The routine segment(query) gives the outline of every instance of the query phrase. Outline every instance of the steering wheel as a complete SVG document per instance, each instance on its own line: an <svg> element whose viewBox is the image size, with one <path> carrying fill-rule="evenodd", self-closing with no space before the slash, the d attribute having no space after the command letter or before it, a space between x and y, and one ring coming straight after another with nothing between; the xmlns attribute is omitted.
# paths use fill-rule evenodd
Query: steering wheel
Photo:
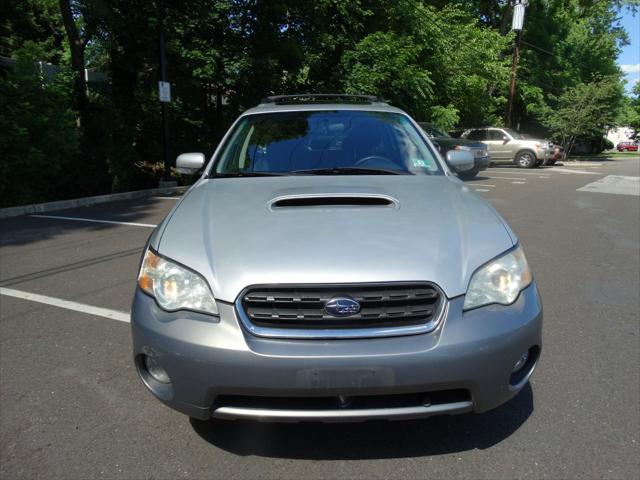
<svg viewBox="0 0 640 480"><path fill-rule="evenodd" d="M361 167L366 166L377 168L386 168L390 169L397 170L399 166L394 162L390 159L386 157L378 155L370 155L365 157L364 157L355 162L355 166Z"/></svg>

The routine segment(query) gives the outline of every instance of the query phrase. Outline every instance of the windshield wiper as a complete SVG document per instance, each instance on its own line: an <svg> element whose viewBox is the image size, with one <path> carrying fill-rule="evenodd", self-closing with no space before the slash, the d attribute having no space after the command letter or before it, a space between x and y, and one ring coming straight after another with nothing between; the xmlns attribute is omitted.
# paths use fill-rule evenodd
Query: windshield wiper
<svg viewBox="0 0 640 480"><path fill-rule="evenodd" d="M390 169L378 168L352 167L333 167L331 168L321 168L297 170L289 172L290 174L301 175L377 175L401 175L408 174L408 172Z"/></svg>
<svg viewBox="0 0 640 480"><path fill-rule="evenodd" d="M210 175L210 178L225 178L248 177L260 177L279 176L283 176L289 174L285 172L263 172L257 171L255 172L244 172L222 173L214 173Z"/></svg>

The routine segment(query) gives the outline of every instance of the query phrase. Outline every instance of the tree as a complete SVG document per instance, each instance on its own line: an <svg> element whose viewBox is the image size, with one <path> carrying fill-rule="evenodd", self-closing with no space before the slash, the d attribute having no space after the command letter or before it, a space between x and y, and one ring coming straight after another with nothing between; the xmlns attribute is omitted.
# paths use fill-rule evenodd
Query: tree
<svg viewBox="0 0 640 480"><path fill-rule="evenodd" d="M636 82L632 90L632 94L629 96L625 96L623 100L616 124L621 127L629 127L634 130L633 138L637 138L640 131L640 82Z"/></svg>
<svg viewBox="0 0 640 480"><path fill-rule="evenodd" d="M87 113L88 102L87 95L87 86L85 76L85 49L90 37L86 34L82 37L76 24L70 0L59 0L60 11L66 33L71 56L71 66L74 73L74 90L75 106L78 112L78 123L81 128Z"/></svg>
<svg viewBox="0 0 640 480"><path fill-rule="evenodd" d="M73 181L77 167L78 138L74 113L70 106L70 84L62 73L51 83L46 82L37 61L45 55L41 46L27 40L14 54L15 65L0 80L0 156L0 207L47 201L53 198L67 197L74 194Z"/></svg>
<svg viewBox="0 0 640 480"><path fill-rule="evenodd" d="M361 93L378 95L392 100L393 103L417 116L423 116L428 110L432 102L433 92L433 84L428 71L418 62L420 52L415 46L414 40L411 36L403 37L390 32L376 32L367 36L357 44L353 50L345 53L342 58L341 67L344 77L345 89L347 93ZM403 72L402 76L397 74Z"/></svg>
<svg viewBox="0 0 640 480"><path fill-rule="evenodd" d="M12 57L28 42L42 47L41 51L42 57L37 60L58 64L63 56L64 50L63 44L65 39L57 0L3 0L0 4L0 56Z"/></svg>
<svg viewBox="0 0 640 480"><path fill-rule="evenodd" d="M541 112L541 121L550 131L554 137L561 139L565 152L569 153L577 137L601 136L616 123L617 112L623 97L622 87L617 76L611 76L587 83L581 83L573 87L567 88L556 100L556 107L552 109L546 106Z"/></svg>

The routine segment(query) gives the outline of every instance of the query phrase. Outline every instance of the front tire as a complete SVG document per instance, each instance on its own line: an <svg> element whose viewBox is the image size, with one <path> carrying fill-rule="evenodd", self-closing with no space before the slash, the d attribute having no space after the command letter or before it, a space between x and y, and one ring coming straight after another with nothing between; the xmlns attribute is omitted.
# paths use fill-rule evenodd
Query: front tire
<svg viewBox="0 0 640 480"><path fill-rule="evenodd" d="M516 157L516 164L521 168L535 168L537 165L537 159L535 155L532 151L521 151Z"/></svg>

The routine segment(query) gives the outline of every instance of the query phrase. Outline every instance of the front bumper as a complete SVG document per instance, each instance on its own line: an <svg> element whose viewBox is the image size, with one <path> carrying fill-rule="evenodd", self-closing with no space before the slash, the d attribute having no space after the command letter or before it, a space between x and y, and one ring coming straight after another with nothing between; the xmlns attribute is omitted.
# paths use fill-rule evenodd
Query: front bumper
<svg viewBox="0 0 640 480"><path fill-rule="evenodd" d="M484 156L478 157L474 157L475 169L479 171L484 170L486 170L490 165L491 161L491 157L488 155Z"/></svg>
<svg viewBox="0 0 640 480"><path fill-rule="evenodd" d="M542 162L547 160L553 155L553 151L547 148L538 148L540 149L536 149L536 156L538 160Z"/></svg>
<svg viewBox="0 0 640 480"><path fill-rule="evenodd" d="M392 419L418 418L432 415L487 411L509 400L526 384L537 363L541 346L542 308L536 285L527 287L512 306L491 305L462 313L463 296L450 300L447 313L436 330L427 334L388 338L336 340L291 340L258 338L248 333L241 326L233 305L219 302L220 318L189 312L168 313L160 309L152 298L138 290L135 295L131 316L134 360L142 381L156 397L170 407L196 418L248 418L273 421L353 421L379 418ZM378 405L374 408L309 408L260 406L260 399L368 398L388 398L383 396L428 394L445 391L466 392L469 395L437 403L426 402L416 405ZM166 370L173 381L169 384L160 384L151 377L144 367L143 355L149 355ZM511 375L512 365L528 350L533 354L517 381ZM254 404L219 404L221 398L259 399Z"/></svg>

